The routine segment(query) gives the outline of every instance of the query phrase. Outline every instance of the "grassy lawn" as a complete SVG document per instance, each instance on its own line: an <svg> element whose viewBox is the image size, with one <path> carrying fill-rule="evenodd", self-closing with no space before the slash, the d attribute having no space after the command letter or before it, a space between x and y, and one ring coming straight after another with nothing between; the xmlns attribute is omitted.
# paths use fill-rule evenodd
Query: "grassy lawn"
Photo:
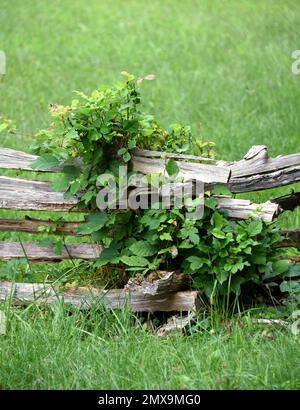
<svg viewBox="0 0 300 410"><path fill-rule="evenodd" d="M206 331L202 330L191 336L159 338L140 328L139 322L133 319L128 312L109 314L100 310L92 311L88 317L84 314L77 311L70 315L62 305L53 305L47 313L37 312L34 308L27 311L14 311L9 319L9 329L6 337L1 339L0 360L0 380L3 388L62 389L232 389L299 389L300 345L295 336L276 329L263 333L261 327L253 326L248 316L238 323L234 321L229 325Z"/></svg>
<svg viewBox="0 0 300 410"><path fill-rule="evenodd" d="M230 0L226 2L207 0L164 1L122 0L89 1L71 0L44 2L32 0L1 0L0 19L0 50L6 51L7 75L0 83L0 114L12 118L18 126L19 133L15 136L0 134L0 145L27 151L36 129L48 126L47 107L51 102L70 103L73 90L91 91L101 85L117 80L121 71L126 70L138 76L153 73L157 76L155 82L145 83L142 88L144 110L154 114L165 126L178 121L190 125L204 139L216 142L218 158L238 160L255 144L267 144L272 156L299 152L300 113L300 77L291 73L292 51L299 49L300 5L294 0ZM140 329L128 312L110 313L93 310L90 315L78 312L69 315L65 307L56 304L48 313L31 308L24 311L6 309L8 316L8 330L6 336L0 336L0 385L4 388L204 388L300 388L300 340L286 330L274 329L269 336L263 333L263 329L252 325L249 317L240 322L233 320L231 327L223 325L196 331L191 336L160 339ZM300 210L282 216L286 227L300 228ZM258 202L288 192L290 187L266 193L253 193L250 197ZM34 267L35 275L48 274L58 277L61 272L59 266L44 268ZM19 240L17 234L1 234L1 240ZM18 213L1 211L1 217L16 217ZM22 239L33 238L28 235L21 235ZM17 171L9 175L22 175Z"/></svg>

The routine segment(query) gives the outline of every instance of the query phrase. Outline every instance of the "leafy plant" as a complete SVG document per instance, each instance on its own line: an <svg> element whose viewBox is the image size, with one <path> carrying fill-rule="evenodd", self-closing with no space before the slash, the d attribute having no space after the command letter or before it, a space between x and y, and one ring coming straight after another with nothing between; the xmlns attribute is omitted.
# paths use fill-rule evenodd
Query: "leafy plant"
<svg viewBox="0 0 300 410"><path fill-rule="evenodd" d="M16 131L16 127L12 120L9 119L0 115L0 133L5 131L5 132L9 133L13 133Z"/></svg>
<svg viewBox="0 0 300 410"><path fill-rule="evenodd" d="M191 275L193 282L193 287L204 290L212 302L215 297L227 296L231 293L240 295L242 285L251 282L261 285L276 275L284 279L300 273L295 266L291 265L285 260L277 260L282 252L273 246L281 237L279 229L276 225L269 225L259 220L234 221L227 218L226 213L216 209L208 198L203 218L199 220L186 219L185 210L146 210L132 219L126 234L116 237L115 232L110 232L105 226L99 231L106 239L108 247L97 263L99 265L123 263L127 270L147 272L154 269L179 269ZM283 281L280 289L285 292L289 290Z"/></svg>
<svg viewBox="0 0 300 410"><path fill-rule="evenodd" d="M212 302L219 296L240 295L242 285L251 282L259 284L278 276L284 279L280 287L282 292L299 289L294 280L285 280L293 276L293 268L285 260L277 260L281 252L273 247L280 238L279 228L274 225L268 225L259 220L231 221L225 213L216 208L216 201L211 194L206 199L203 219L186 219L186 209L155 209L99 212L96 202L99 184L105 187L109 182L100 178L106 171L118 178L119 165L129 164L129 178L132 174L130 168L131 150L137 147L151 149L194 154L208 157L213 155L213 143L199 141L192 133L190 127L175 124L165 131L152 116L143 113L138 109L141 99L138 87L142 80L153 80L153 75L137 80L130 74L124 72L125 80L110 87L103 87L93 92L90 96L77 92L78 99L73 100L70 106L51 105L50 111L53 121L50 128L38 132L34 150L42 156L34 164L35 168L43 170L60 167L62 174L54 182L54 189L66 191L66 196L78 195L82 209L91 211L78 230L78 235L90 235L93 241L101 244L104 248L94 267L104 270L108 267L115 272L121 271L146 273L158 269L181 269L192 277L194 287L203 289ZM178 164L172 159L166 162L167 173L172 177L178 173ZM213 195L231 195L227 188L215 185ZM53 243L57 253L61 248L61 242L50 239L46 244Z"/></svg>
<svg viewBox="0 0 300 410"><path fill-rule="evenodd" d="M32 149L42 156L33 163L33 167L38 170L54 169L60 165L63 175L58 176L53 185L54 190L65 190L68 197L83 191L80 205L85 208L96 209L96 202L97 190L96 183L98 176L108 171L113 172L118 165L128 163L132 157L130 151L136 147L156 149L164 146L164 150L168 150L180 152L192 152L208 156L212 155L212 143L203 143L191 133L190 127L185 127L178 124L172 126L169 131L164 130L152 116L143 113L138 109L141 99L138 87L142 80L152 80L154 76L147 76L136 81L133 75L123 72L126 80L118 83L111 87L102 87L88 96L80 92L76 92L78 98L73 100L70 106L63 106L56 104L50 105L50 114L52 118L52 122L49 128L38 132Z"/></svg>

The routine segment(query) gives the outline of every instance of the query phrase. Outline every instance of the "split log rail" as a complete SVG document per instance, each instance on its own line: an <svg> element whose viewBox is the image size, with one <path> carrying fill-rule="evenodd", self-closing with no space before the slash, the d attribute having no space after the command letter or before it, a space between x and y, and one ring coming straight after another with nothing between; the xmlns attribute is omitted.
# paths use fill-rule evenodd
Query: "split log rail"
<svg viewBox="0 0 300 410"><path fill-rule="evenodd" d="M219 161L195 156L136 149L132 152L132 168L143 175L165 173L166 159L175 159L179 169L179 175L185 183L193 184L197 181L203 182L208 189L218 183L226 185L233 194L244 193L279 187L300 182L300 153L270 158L266 146L253 146L242 160L235 162ZM162 272L155 279L147 277L138 282L133 279L122 289L106 290L81 288L75 289L67 287L62 290L49 283L40 284L0 282L0 301L10 298L21 303L37 302L42 303L50 303L56 300L63 300L74 305L88 308L93 303L101 302L111 309L123 307L126 303L132 311L190 311L199 308L201 292L188 290L187 278L178 272ZM41 211L74 213L83 212L77 208L79 196L66 200L63 192L53 192L50 182L0 176L0 209L19 211ZM99 245L84 243L66 244L61 255L57 255L50 246L44 247L28 242L0 242L0 260L5 261L12 259L24 258L34 263L53 263L68 259L95 260L103 250ZM271 223L281 212L294 209L300 205L300 193L293 194L258 204L248 200L223 196L216 198L218 208L225 210L230 218L243 219L250 217L258 218ZM41 219L26 216L22 219L0 219L0 231L37 234L41 233L41 227L53 228L54 234L70 236L75 236L81 222L73 221L56 222L51 220ZM8 170L34 171L31 164L39 157L3 147L0 151L0 168ZM300 247L300 229L282 232L283 239L278 246L285 247ZM42 172L62 172L60 167Z"/></svg>

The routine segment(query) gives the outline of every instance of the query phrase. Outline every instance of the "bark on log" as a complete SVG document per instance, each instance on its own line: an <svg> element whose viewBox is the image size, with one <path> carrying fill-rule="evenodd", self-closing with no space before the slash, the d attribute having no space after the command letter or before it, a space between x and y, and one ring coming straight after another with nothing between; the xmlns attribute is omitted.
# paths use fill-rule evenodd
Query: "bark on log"
<svg viewBox="0 0 300 410"><path fill-rule="evenodd" d="M79 200L75 197L68 200L65 200L63 192L53 192L51 189L51 185L49 182L33 181L15 178L0 176L0 209L22 210L51 211L79 211L75 208Z"/></svg>
<svg viewBox="0 0 300 410"><path fill-rule="evenodd" d="M229 180L230 174L230 169L220 166L188 162L180 161L176 161L179 168L178 178L179 177L186 179L192 179L200 181L207 184L220 183L227 184ZM162 159L142 157L133 157L132 159L133 169L138 172L145 174L155 174L166 173L165 168L166 162Z"/></svg>
<svg viewBox="0 0 300 410"><path fill-rule="evenodd" d="M44 262L58 262L67 259L77 259L92 260L97 258L100 255L102 247L94 244L68 244L62 248L62 255L57 255L53 250L53 246L40 246L33 243L26 242L22 243L14 242L0 242L0 260L8 260L13 259L26 258L30 261L43 263Z"/></svg>
<svg viewBox="0 0 300 410"><path fill-rule="evenodd" d="M29 154L11 149L7 148L0 148L0 168L6 169L10 169L27 170L32 171L31 163L36 160L39 156Z"/></svg>
<svg viewBox="0 0 300 410"><path fill-rule="evenodd" d="M252 217L256 219L261 219L266 222L272 222L274 218L278 215L280 209L278 205L268 201L264 203L260 204L255 204L248 200L229 198L224 197L224 198L218 197L220 198L216 198L218 203L217 208L227 211L229 217L237 219L245 219L249 217Z"/></svg>
<svg viewBox="0 0 300 410"><path fill-rule="evenodd" d="M266 146L253 146L245 156L243 160L232 163L227 163L227 165L231 170L231 175L229 183L229 189L234 193L249 192L267 189L290 184L300 181L300 153L284 156L280 156L276 158L269 158ZM226 162L222 162L220 163L226 166Z"/></svg>
<svg viewBox="0 0 300 410"><path fill-rule="evenodd" d="M169 271L160 271L149 274L145 277L142 275L138 275L135 277L130 279L125 287L126 290L134 291L138 291L142 293L147 294L154 295L158 293L171 292L182 290L189 288L191 283L191 279L189 275L186 275L179 272Z"/></svg>
<svg viewBox="0 0 300 410"><path fill-rule="evenodd" d="M22 210L26 211L30 210L43 211L58 211L83 212L83 210L79 210L75 207L78 203L79 199L75 197L65 201L63 192L52 192L50 183L37 181L30 181L21 179L5 177L0 177L0 209ZM255 204L247 200L221 197L217 199L219 208L227 210L228 214L231 218L244 219L250 216L260 218L267 222L272 221L279 211L279 206L274 203L268 202L261 204ZM174 186L174 194L179 185L181 185L176 183ZM160 191L163 195L164 189L163 186Z"/></svg>
<svg viewBox="0 0 300 410"><path fill-rule="evenodd" d="M41 233L40 227L46 227L52 229L51 234L57 234L70 235L74 236L77 235L77 228L80 226L81 222L60 222L62 221L55 222L48 220L43 220L37 219L27 218L22 220L18 219L0 219L0 231L5 231L22 232L38 234Z"/></svg>
<svg viewBox="0 0 300 410"><path fill-rule="evenodd" d="M122 289L106 290L83 288L74 289L73 287L67 287L61 292L50 284L38 284L20 283L2 282L0 285L0 300L12 299L22 304L27 304L33 302L40 304L49 304L59 300L69 304L75 305L76 307L88 309L93 305L103 305L110 309L121 309L127 306L134 312L179 311L189 311L199 309L199 296L197 291L166 292L153 295L149 293L145 294L137 290L130 291Z"/></svg>
<svg viewBox="0 0 300 410"><path fill-rule="evenodd" d="M5 169L13 169L30 171L47 172L62 172L63 168L62 166L53 167L53 168L37 170L32 168L32 163L37 160L39 156L26 153L21 151L17 151L12 149L6 148L0 148L0 168ZM71 163L76 166L81 167L82 162L80 159L76 159Z"/></svg>
<svg viewBox="0 0 300 410"><path fill-rule="evenodd" d="M231 178L228 185L231 192L236 193L251 192L268 189L274 188L291 184L293 184L300 181L300 166L298 167L289 168L267 173L263 173L255 175L238 178Z"/></svg>
<svg viewBox="0 0 300 410"><path fill-rule="evenodd" d="M216 183L226 183L233 193L257 191L276 187L294 183L300 181L300 153L274 158L269 158L266 146L253 146L245 156L243 160L235 162L222 161L218 161L213 164L214 160L200 157L181 154L163 153L159 151L135 150L136 154L133 157L133 164L136 170L146 174L153 173L164 172L165 162L161 157L188 160L197 162L178 161L180 169L180 175L187 179L193 179L200 180L207 184ZM30 164L38 157L5 148L0 150L0 168L32 170Z"/></svg>
<svg viewBox="0 0 300 410"><path fill-rule="evenodd" d="M216 160L209 158L198 156L186 154L183 154L173 153L161 151L145 150L136 148L136 149L132 150L131 152L134 156L152 158L150 157L158 158L156 157L163 158L169 158L178 159L189 160L201 163L204 162L212 163L212 164L216 163Z"/></svg>

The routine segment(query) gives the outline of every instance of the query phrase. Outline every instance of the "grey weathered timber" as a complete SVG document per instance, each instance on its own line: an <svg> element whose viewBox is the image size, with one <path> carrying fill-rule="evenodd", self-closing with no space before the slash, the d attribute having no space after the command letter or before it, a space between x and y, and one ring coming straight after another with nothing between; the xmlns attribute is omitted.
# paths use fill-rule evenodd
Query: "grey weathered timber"
<svg viewBox="0 0 300 410"><path fill-rule="evenodd" d="M51 211L77 211L74 208L79 201L76 197L66 200L63 192L53 192L51 189L51 185L49 182L33 181L15 178L0 176L0 209L22 210Z"/></svg>
<svg viewBox="0 0 300 410"><path fill-rule="evenodd" d="M199 157L192 155L171 154L166 154L156 151L137 150L142 157L133 158L134 168L136 162L136 170L146 174L152 173L156 174L164 171L165 163L162 159L156 159L152 160L151 156L165 156L165 158L172 158L196 160L196 161L215 162L212 159ZM179 161L178 164L181 170L179 176L198 179L202 178L203 182L211 183L212 182L222 182L227 183L231 170L211 165L204 165ZM17 169L29 171L34 171L31 165L39 156L24 153L26 152L16 151L9 148L0 148L0 168L9 169ZM62 167L56 167L48 170L44 169L40 170L43 172L61 172ZM78 160L76 165L80 165L80 160Z"/></svg>
<svg viewBox="0 0 300 410"><path fill-rule="evenodd" d="M255 204L248 200L222 197L217 198L217 208L227 211L229 217L237 219L245 219L249 217L252 217L256 219L261 219L266 222L271 222L278 214L280 210L279 206L269 201L259 204Z"/></svg>
<svg viewBox="0 0 300 410"><path fill-rule="evenodd" d="M219 208L225 210L231 218L238 219L245 219L250 216L264 220L265 222L269 222L273 220L275 216L279 213L280 208L275 202L274 204L269 202L261 204L254 204L247 200L228 198L216 198ZM61 234L65 235L76 236L78 227L81 225L81 222L69 222L34 219L28 217L25 219L0 219L0 231L24 232L37 234L41 233L41 227L45 227L52 228L51 234Z"/></svg>
<svg viewBox="0 0 300 410"><path fill-rule="evenodd" d="M32 172L32 165L31 167L32 162L36 160L39 156L29 154L11 149L7 148L0 148L0 168L7 169L31 170Z"/></svg>
<svg viewBox="0 0 300 410"><path fill-rule="evenodd" d="M68 244L64 246L61 255L55 254L51 246L44 247L33 243L23 242L25 243L13 242L0 242L0 260L6 260L22 258L28 258L30 261L38 263L51 262L59 262L65 259L77 259L92 260L97 258L101 252L101 247L94 244ZM129 289L133 289L142 283L146 288L155 290L157 285L162 286L170 287L171 289L176 288L178 283L182 284L184 282L187 286L189 283L189 278L181 274L173 275L173 272L168 272L161 282L144 282L142 277L138 277L130 280L126 287ZM300 230L296 230L282 231L283 239L274 246L278 247L293 247L300 248Z"/></svg>
<svg viewBox="0 0 300 410"><path fill-rule="evenodd" d="M136 148L130 152L135 156L145 157L152 158L150 157L169 158L179 159L188 160L186 159L191 160L197 162L204 162L215 163L216 161L215 159L198 156L188 154L184 154L165 152L161 151L145 150Z"/></svg>
<svg viewBox="0 0 300 410"><path fill-rule="evenodd" d="M292 154L275 158L269 158L266 145L260 146L253 146L244 157L241 161L234 162L222 161L216 161L205 158L180 154L163 153L159 151L135 150L136 154L133 157L133 164L136 171L147 174L164 172L165 166L165 160L161 157L179 159L178 164L180 168L180 175L186 179L196 179L208 184L219 183L227 183L233 193L256 191L291 184L300 181L300 153ZM0 150L0 168L5 168L31 170L30 164L38 157L5 148ZM59 167L55 170L50 170L54 172L60 170ZM185 160L195 161L197 162L188 162Z"/></svg>
<svg viewBox="0 0 300 410"><path fill-rule="evenodd" d="M178 272L170 271L160 271L157 273L151 273L145 277L142 275L138 275L130 279L125 287L126 290L134 291L138 290L143 293L148 294L154 295L160 293L168 292L172 292L189 288L191 284L191 277L182 273Z"/></svg>
<svg viewBox="0 0 300 410"><path fill-rule="evenodd" d="M255 175L238 178L231 178L228 185L231 192L235 193L252 192L262 190L269 189L281 186L292 184L300 181L300 165L299 167L295 167L283 169L276 171L267 173L263 173Z"/></svg>
<svg viewBox="0 0 300 410"><path fill-rule="evenodd" d="M196 163L180 161L176 161L179 168L178 178L179 177L186 179L191 179L198 180L204 183L210 184L215 183L222 183L227 184L229 180L230 174L230 169L225 167L220 166ZM132 158L133 169L138 172L145 174L153 174L166 173L165 166L167 162L162 159L157 158L137 157L137 156Z"/></svg>
<svg viewBox="0 0 300 410"><path fill-rule="evenodd" d="M244 159L238 162L228 163L221 161L220 164L224 166L228 166L231 170L231 177L228 185L230 190L234 193L249 192L267 189L290 184L300 181L300 153L284 156L280 156L276 158L269 158L268 154L267 147L262 145L263 146L253 146L244 157Z"/></svg>
<svg viewBox="0 0 300 410"><path fill-rule="evenodd" d="M55 222L48 220L43 220L37 219L27 218L25 219L0 219L0 231L11 231L18 232L37 233L41 233L41 228L51 228L51 234L76 235L77 235L77 228L80 226L80 222L60 222L62 221Z"/></svg>
<svg viewBox="0 0 300 410"><path fill-rule="evenodd" d="M76 259L93 260L99 256L102 248L98 245L92 244L68 244L62 248L62 254L57 255L53 250L53 246L40 246L34 243L24 242L25 243L13 242L0 242L0 260L8 260L18 258L28 258L28 260L35 262L57 262L66 259Z"/></svg>
<svg viewBox="0 0 300 410"><path fill-rule="evenodd" d="M64 200L64 192L52 192L50 183L37 181L31 181L20 179L1 176L0 179L0 209L26 210L65 211L78 212L76 206L78 203L78 198L74 197L68 200ZM217 198L219 208L225 209L230 217L240 219L244 219L250 216L263 219L265 221L270 223L279 211L279 206L274 203L268 202L261 204L255 204L248 200L244 200L224 197L225 198ZM175 191L178 184L174 184L174 191ZM160 192L163 192L163 187Z"/></svg>
<svg viewBox="0 0 300 410"><path fill-rule="evenodd" d="M88 309L93 305L103 305L110 309L121 309L127 306L134 312L179 311L190 311L195 310L200 306L199 295L197 291L164 292L156 294L145 293L137 289L131 291L123 289L103 290L92 288L80 288L66 287L61 290L50 284L39 284L0 282L0 300L10 299L21 304L26 304L33 302L40 304L49 304L59 300L63 301L68 304L75 305L76 307Z"/></svg>
<svg viewBox="0 0 300 410"><path fill-rule="evenodd" d="M47 169L46 168L40 169L34 169L33 162L37 160L39 156L26 153L21 151L17 151L12 149L6 148L0 148L0 169L13 169L29 171L48 172L62 172L63 166L58 165L58 166ZM81 167L82 163L81 159L75 159L71 164L76 166Z"/></svg>
<svg viewBox="0 0 300 410"><path fill-rule="evenodd" d="M275 158L269 158L267 148L266 146L253 146L248 152L245 156L243 160L234 163L230 167L232 174L232 178L242 177L264 173L274 171L291 167L296 167L300 165L300 153L287 155L288 156L279 156Z"/></svg>

